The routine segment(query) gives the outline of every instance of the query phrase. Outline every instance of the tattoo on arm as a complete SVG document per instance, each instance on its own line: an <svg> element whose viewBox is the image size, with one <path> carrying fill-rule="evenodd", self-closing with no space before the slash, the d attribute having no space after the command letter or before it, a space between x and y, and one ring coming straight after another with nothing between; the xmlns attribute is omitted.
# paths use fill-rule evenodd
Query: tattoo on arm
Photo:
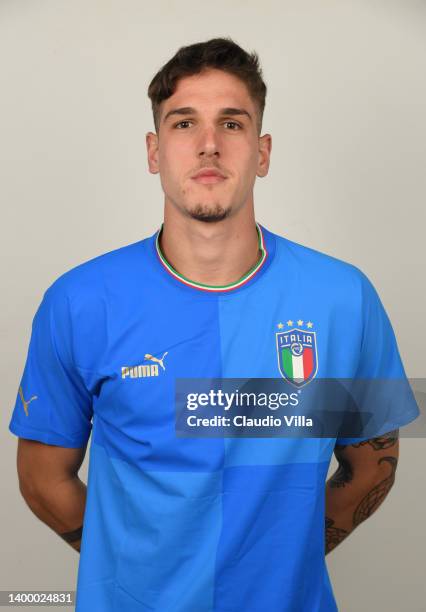
<svg viewBox="0 0 426 612"><path fill-rule="evenodd" d="M389 492L394 483L396 470L398 459L392 456L386 456L378 459L377 464L387 463L390 467L390 474L371 489L358 505L353 514L352 521L353 527L350 529L343 529L336 526L335 521L329 517L325 518L326 554L338 545L356 527L370 516L381 504ZM353 471L349 462L345 459L343 450L349 445L335 445L335 454L339 464L337 471L332 475L328 482L329 488L340 488L351 482L353 478ZM397 443L399 436L399 431L398 429L381 436L350 445L355 448L368 445L375 451L381 451L392 447Z"/></svg>
<svg viewBox="0 0 426 612"><path fill-rule="evenodd" d="M354 528L370 516L381 504L388 493L394 482L397 463L397 459L394 457L388 456L390 457L383 457L378 461L378 465L384 461L389 463L391 467L391 474L375 486L366 496L361 502L356 509L353 516L353 522Z"/></svg>
<svg viewBox="0 0 426 612"><path fill-rule="evenodd" d="M331 476L328 482L331 488L335 488L344 487L346 483L350 482L353 477L353 472L351 467L348 461L346 460L341 452L342 447L335 447L335 454L339 464L339 466L335 473Z"/></svg>
<svg viewBox="0 0 426 612"><path fill-rule="evenodd" d="M395 445L399 437L399 430L394 430L382 436L374 438L351 445L356 448L369 444L374 450L382 450L386 449Z"/></svg>
<svg viewBox="0 0 426 612"><path fill-rule="evenodd" d="M347 536L349 532L347 530L340 528L334 526L335 521L328 517L325 518L326 542L326 554L332 550L336 546Z"/></svg>

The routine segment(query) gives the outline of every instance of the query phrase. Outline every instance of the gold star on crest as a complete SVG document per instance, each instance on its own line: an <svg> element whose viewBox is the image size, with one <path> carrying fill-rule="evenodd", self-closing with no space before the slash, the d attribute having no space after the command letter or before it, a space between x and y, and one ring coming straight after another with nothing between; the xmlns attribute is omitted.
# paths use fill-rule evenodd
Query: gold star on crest
<svg viewBox="0 0 426 612"><path fill-rule="evenodd" d="M299 319L297 322L298 327L299 326L303 326L304 321Z"/></svg>
<svg viewBox="0 0 426 612"><path fill-rule="evenodd" d="M313 327L313 323L310 321L308 321L307 324L307 328L311 328Z"/></svg>
<svg viewBox="0 0 426 612"><path fill-rule="evenodd" d="M287 322L287 326L289 326L289 327L293 325L293 321L292 320L288 320Z"/></svg>
<svg viewBox="0 0 426 612"><path fill-rule="evenodd" d="M281 323L278 323L277 327L280 329L282 329L284 327L283 323L279 322Z"/></svg>

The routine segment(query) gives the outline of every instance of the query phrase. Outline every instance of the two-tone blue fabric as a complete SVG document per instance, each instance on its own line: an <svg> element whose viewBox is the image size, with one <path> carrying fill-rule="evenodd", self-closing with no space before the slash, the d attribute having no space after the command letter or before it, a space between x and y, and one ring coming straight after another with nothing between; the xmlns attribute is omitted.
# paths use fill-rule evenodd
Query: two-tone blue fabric
<svg viewBox="0 0 426 612"><path fill-rule="evenodd" d="M275 333L291 326L316 332L317 377L350 378L360 376L384 378L405 377L392 328L371 282L355 267L285 239L258 225L265 248L264 262L251 277L231 289L215 290L192 286L169 271L156 250L158 234L95 258L65 273L49 287L34 318L31 343L9 430L18 436L65 447L84 447L92 432L86 509L77 586L77 612L330 612L337 609L324 560L325 479L337 438L223 438L185 439L176 437L174 395L176 378L280 378ZM411 405L394 414L394 426L402 426L415 418L419 411ZM359 439L337 439L343 445Z"/></svg>

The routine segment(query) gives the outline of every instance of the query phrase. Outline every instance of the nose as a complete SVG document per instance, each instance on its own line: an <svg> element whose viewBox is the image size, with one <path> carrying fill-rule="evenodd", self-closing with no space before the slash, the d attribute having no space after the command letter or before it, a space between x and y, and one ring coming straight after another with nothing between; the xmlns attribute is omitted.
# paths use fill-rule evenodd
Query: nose
<svg viewBox="0 0 426 612"><path fill-rule="evenodd" d="M214 156L218 157L220 154L220 149L219 138L218 134L216 130L213 126L206 126L202 131L199 142L198 149L198 155L202 157L207 157Z"/></svg>

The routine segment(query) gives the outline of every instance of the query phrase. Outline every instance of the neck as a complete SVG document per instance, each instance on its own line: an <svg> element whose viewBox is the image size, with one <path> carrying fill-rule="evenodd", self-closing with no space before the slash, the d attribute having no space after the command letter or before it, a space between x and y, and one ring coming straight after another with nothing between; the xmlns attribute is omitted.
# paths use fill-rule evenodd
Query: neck
<svg viewBox="0 0 426 612"><path fill-rule="evenodd" d="M224 286L237 282L262 260L265 256L264 252L259 247L259 236L256 226L254 215L228 217L215 223L208 223L185 217L170 218L166 213L158 241L158 246L164 259L179 275L196 283L211 286Z"/></svg>

